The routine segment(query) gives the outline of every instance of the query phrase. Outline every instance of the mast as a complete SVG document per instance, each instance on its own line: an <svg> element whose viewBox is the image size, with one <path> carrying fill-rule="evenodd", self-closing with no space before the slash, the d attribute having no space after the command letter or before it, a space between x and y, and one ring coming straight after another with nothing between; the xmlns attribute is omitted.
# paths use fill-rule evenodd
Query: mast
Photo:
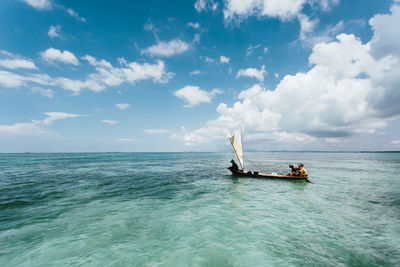
<svg viewBox="0 0 400 267"><path fill-rule="evenodd" d="M240 133L240 138L242 149L242 169L244 169L244 157L243 148L242 139L243 141L242 137L242 133L241 129L239 129Z"/></svg>
<svg viewBox="0 0 400 267"><path fill-rule="evenodd" d="M242 135L240 130L236 130L229 139L233 148L236 158L240 165L243 170L244 168L244 161L243 152L242 139Z"/></svg>

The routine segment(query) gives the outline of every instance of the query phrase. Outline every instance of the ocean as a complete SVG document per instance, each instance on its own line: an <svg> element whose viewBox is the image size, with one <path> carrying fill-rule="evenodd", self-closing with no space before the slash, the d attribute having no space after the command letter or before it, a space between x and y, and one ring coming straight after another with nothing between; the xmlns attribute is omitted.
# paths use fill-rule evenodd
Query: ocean
<svg viewBox="0 0 400 267"><path fill-rule="evenodd" d="M251 162L246 168L279 173L289 173L288 164L304 163L312 183L304 182L232 177L227 169L233 153L110 153L0 154L0 266L212 266L291 266L308 265L333 266L400 266L400 153L344 153L280 152L258 153L245 153L245 162Z"/></svg>

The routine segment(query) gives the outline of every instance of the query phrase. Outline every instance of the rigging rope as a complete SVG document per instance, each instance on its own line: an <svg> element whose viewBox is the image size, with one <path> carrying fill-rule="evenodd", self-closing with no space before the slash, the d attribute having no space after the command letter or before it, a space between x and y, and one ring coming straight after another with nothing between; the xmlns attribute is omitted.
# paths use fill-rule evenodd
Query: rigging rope
<svg viewBox="0 0 400 267"><path fill-rule="evenodd" d="M266 170L265 169L261 167L253 161L248 159L245 160L250 163L250 164L254 166L259 170L262 172Z"/></svg>

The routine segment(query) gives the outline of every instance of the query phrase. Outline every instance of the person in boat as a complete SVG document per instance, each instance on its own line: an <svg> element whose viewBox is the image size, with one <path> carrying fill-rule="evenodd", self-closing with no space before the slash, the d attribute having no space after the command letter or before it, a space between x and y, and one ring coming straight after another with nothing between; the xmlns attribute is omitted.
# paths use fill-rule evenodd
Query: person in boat
<svg viewBox="0 0 400 267"><path fill-rule="evenodd" d="M297 176L299 175L298 171L298 167L294 167L293 165L289 165L290 169L291 167L291 172L288 174L286 175L291 176Z"/></svg>
<svg viewBox="0 0 400 267"><path fill-rule="evenodd" d="M298 174L299 176L308 177L308 173L304 167L304 164L303 163L299 163L298 165L297 172L298 170Z"/></svg>
<svg viewBox="0 0 400 267"><path fill-rule="evenodd" d="M239 168L235 161L233 159L230 161L232 164L229 168L229 169L234 170L238 170Z"/></svg>

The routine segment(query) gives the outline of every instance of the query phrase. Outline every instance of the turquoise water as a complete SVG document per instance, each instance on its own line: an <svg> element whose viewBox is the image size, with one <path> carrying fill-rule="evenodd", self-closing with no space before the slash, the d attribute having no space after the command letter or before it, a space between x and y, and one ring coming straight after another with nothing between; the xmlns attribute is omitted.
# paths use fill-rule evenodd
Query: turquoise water
<svg viewBox="0 0 400 267"><path fill-rule="evenodd" d="M296 266L301 265L348 266L392 266L400 264L400 153L247 153L246 157L262 171L288 172L288 163L304 162L313 183L237 178L233 178L227 169L232 153L156 153L0 154L0 266L37 266L70 265L101 266Z"/></svg>

